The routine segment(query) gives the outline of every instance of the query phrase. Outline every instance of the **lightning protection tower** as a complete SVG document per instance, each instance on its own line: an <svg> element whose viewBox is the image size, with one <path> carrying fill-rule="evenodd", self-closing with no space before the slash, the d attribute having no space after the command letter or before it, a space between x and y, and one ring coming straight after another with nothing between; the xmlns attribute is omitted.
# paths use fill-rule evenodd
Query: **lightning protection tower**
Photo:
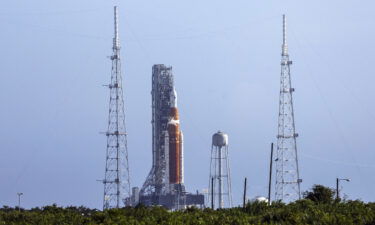
<svg viewBox="0 0 375 225"><path fill-rule="evenodd" d="M110 92L109 114L108 121L108 129L106 133L107 139L106 162L104 184L104 188L103 209L118 208L125 205L125 199L130 198L130 183L128 157L127 142L127 136L125 124L124 102L123 98L122 79L121 72L120 47L118 29L118 10L116 6L114 8L114 19L115 21L114 26L115 30L113 42L113 54L110 58L112 62L111 83L108 85Z"/></svg>
<svg viewBox="0 0 375 225"><path fill-rule="evenodd" d="M275 199L285 201L283 202L288 202L300 199L300 184L302 180L299 177L299 173L297 151L296 139L299 135L295 132L295 128L292 93L295 92L291 85L290 65L293 63L289 59L288 48L286 40L286 18L283 14L283 37L281 67L280 95L279 104L278 130L277 141L276 170Z"/></svg>
<svg viewBox="0 0 375 225"><path fill-rule="evenodd" d="M219 131L213 135L212 140L211 156L210 165L209 188L209 202L213 208L217 208L232 207L231 184L230 171L228 155L228 135Z"/></svg>

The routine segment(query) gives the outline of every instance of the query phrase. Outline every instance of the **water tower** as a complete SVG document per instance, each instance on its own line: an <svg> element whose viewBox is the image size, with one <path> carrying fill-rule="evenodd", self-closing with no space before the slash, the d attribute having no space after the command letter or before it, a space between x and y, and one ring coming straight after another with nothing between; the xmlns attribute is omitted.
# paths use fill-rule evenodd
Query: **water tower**
<svg viewBox="0 0 375 225"><path fill-rule="evenodd" d="M219 131L213 135L212 140L211 156L210 165L209 190L209 199L208 203L211 204L211 208L219 208L232 207L231 185L230 172L228 153L228 135L220 131Z"/></svg>

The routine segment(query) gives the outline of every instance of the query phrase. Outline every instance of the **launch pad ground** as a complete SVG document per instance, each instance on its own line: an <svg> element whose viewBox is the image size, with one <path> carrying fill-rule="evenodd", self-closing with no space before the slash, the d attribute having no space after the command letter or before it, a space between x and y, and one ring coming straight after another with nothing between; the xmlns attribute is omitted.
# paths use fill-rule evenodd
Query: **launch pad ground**
<svg viewBox="0 0 375 225"><path fill-rule="evenodd" d="M201 208L203 208L204 204L204 196L203 194L199 194L183 193L179 194L171 193L173 194L158 195L154 195L140 196L139 202L145 205L150 206L158 205L172 210L176 210L183 209L190 206L197 206Z"/></svg>

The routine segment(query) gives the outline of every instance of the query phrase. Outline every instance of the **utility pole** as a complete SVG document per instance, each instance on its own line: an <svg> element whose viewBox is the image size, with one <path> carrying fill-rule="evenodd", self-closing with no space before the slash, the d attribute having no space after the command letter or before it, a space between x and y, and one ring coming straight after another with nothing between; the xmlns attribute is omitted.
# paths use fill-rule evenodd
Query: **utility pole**
<svg viewBox="0 0 375 225"><path fill-rule="evenodd" d="M246 206L246 198L247 184L247 179L245 176L244 187L243 202L243 208L247 207Z"/></svg>
<svg viewBox="0 0 375 225"><path fill-rule="evenodd" d="M275 144L271 143L271 151L270 162L269 177L268 192L268 205L271 205L271 190L272 174L273 158L273 149L274 145Z"/></svg>
<svg viewBox="0 0 375 225"><path fill-rule="evenodd" d="M211 207L214 211L214 179L212 176L211 181Z"/></svg>
<svg viewBox="0 0 375 225"><path fill-rule="evenodd" d="M336 178L336 200L340 199L339 198L339 178Z"/></svg>
<svg viewBox="0 0 375 225"><path fill-rule="evenodd" d="M295 90L291 84L291 78L290 67L292 62L289 58L286 36L286 18L283 14L283 35L281 67L280 92L279 104L278 125L277 145L276 162L276 172L275 195L275 200L280 200L285 202L289 202L297 200L301 198L300 189L300 184L302 181L299 176L299 168L298 163L296 139L298 136L295 129L293 102L292 94Z"/></svg>
<svg viewBox="0 0 375 225"><path fill-rule="evenodd" d="M24 194L22 193L17 193L18 197L18 209L20 213L21 207L21 196Z"/></svg>
<svg viewBox="0 0 375 225"><path fill-rule="evenodd" d="M118 9L116 5L114 8L114 25L113 54L110 58L112 62L111 82L108 86L110 90L109 117L108 118L108 129L106 133L107 139L106 162L104 184L103 209L115 208L119 208L130 202L131 191L130 188L130 180L127 143L127 136L125 122L125 117L121 70L120 50L120 46L118 24Z"/></svg>

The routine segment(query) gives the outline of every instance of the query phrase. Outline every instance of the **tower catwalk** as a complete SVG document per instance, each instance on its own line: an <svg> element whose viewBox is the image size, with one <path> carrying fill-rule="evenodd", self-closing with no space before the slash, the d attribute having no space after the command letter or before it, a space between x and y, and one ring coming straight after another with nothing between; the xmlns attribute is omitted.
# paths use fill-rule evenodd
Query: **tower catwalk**
<svg viewBox="0 0 375 225"><path fill-rule="evenodd" d="M127 136L125 124L124 102L123 98L122 79L121 72L120 47L118 29L118 11L115 5L114 10L115 30L113 42L113 54L110 58L112 61L111 82L108 86L110 90L109 117L108 118L108 129L106 133L107 139L106 162L104 184L104 188L103 209L118 208L125 205L125 199L130 196L130 183L128 157L127 142Z"/></svg>
<svg viewBox="0 0 375 225"><path fill-rule="evenodd" d="M280 93L279 106L278 129L277 141L276 170L275 199L285 201L283 202L288 202L300 199L300 182L302 181L299 177L299 173L297 151L296 139L298 135L295 131L294 115L292 94L294 90L291 85L290 66L293 62L289 60L288 48L286 40L286 18L283 14L283 37L281 67Z"/></svg>

